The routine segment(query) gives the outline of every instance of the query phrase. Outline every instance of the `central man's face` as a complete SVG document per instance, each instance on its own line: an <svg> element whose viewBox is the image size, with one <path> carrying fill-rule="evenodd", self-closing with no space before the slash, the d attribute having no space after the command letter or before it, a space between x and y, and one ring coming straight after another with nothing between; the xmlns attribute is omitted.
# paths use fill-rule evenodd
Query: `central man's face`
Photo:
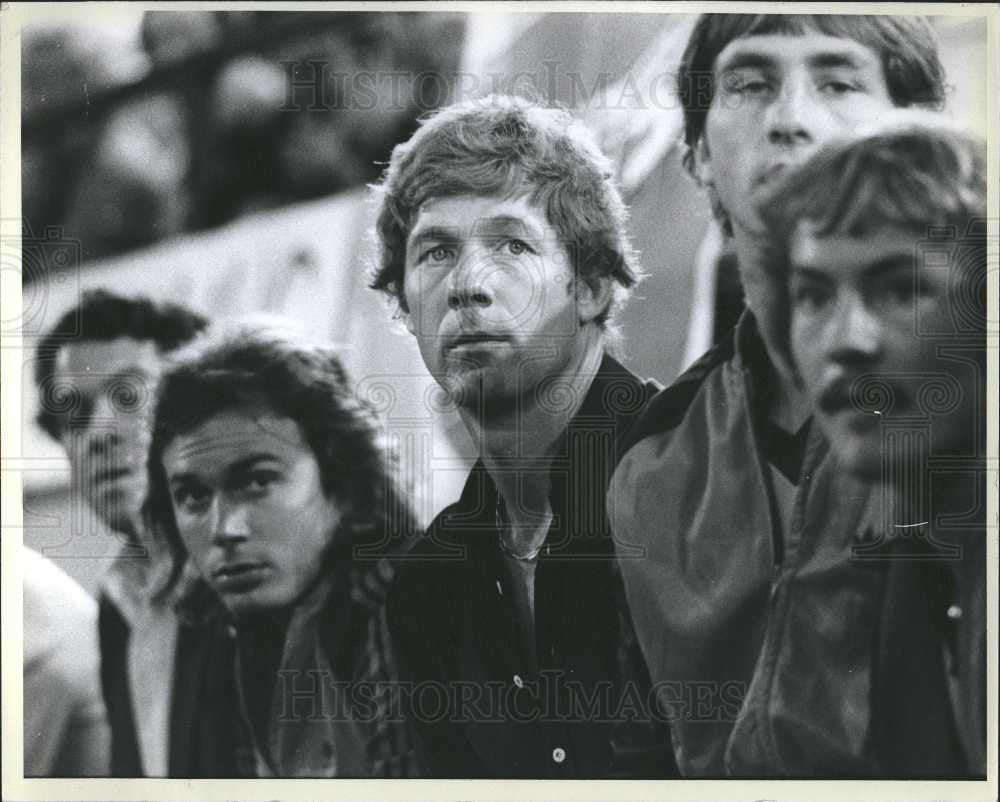
<svg viewBox="0 0 1000 802"><path fill-rule="evenodd" d="M430 372L459 406L467 408L513 405L516 400L536 391L545 377L558 375L581 348L581 316L578 309L573 265L568 252L541 210L525 197L508 199L465 195L431 200L422 206L407 241L404 288L408 309L407 326L416 337L424 361Z"/></svg>
<svg viewBox="0 0 1000 802"><path fill-rule="evenodd" d="M699 178L713 188L736 231L755 232L761 227L753 204L760 191L784 171L803 162L822 144L878 117L893 106L878 53L853 40L812 32L801 35L767 34L734 39L719 53L714 66L714 94L695 156Z"/></svg>

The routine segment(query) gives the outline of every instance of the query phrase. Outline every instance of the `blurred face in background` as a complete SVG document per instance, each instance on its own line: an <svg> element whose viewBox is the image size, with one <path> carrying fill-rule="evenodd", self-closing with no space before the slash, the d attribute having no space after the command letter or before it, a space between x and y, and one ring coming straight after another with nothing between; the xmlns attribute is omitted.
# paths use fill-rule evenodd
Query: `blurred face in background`
<svg viewBox="0 0 1000 802"><path fill-rule="evenodd" d="M696 168L699 179L716 193L735 230L753 231L760 227L753 203L757 192L790 167L799 164L825 142L894 107L877 52L851 39L811 32L803 35L773 34L753 35L733 40L719 53L714 66L714 90L703 133L696 149Z"/></svg>
<svg viewBox="0 0 1000 802"><path fill-rule="evenodd" d="M146 456L148 445L146 422L150 401L163 359L153 341L122 337L117 339L72 342L60 348L47 398L58 407L66 401L60 440L70 459L74 492L84 498L103 522L114 530L136 538L141 533L140 512L146 489Z"/></svg>
<svg viewBox="0 0 1000 802"><path fill-rule="evenodd" d="M320 467L297 422L262 408L222 412L173 440L164 451L162 462L168 483L178 532L195 565L233 614L242 615L279 609L297 603L319 580L325 554L337 530L341 515L338 505L323 493Z"/></svg>
<svg viewBox="0 0 1000 802"><path fill-rule="evenodd" d="M817 238L803 222L790 243L791 348L798 371L830 443L850 472L874 480L883 475L886 427L930 422L930 453L968 455L975 442L974 431L978 395L985 381L973 359L947 358L941 347L955 344L953 314L958 283L953 270L924 268L918 247L922 233L888 227L871 236L858 238L837 234Z"/></svg>
<svg viewBox="0 0 1000 802"><path fill-rule="evenodd" d="M571 257L543 212L524 196L509 199L463 195L428 201L422 206L407 240L404 284L408 328L414 334L428 369L460 407L511 408L548 377L563 374L580 356L584 345L583 328L604 309L575 279Z"/></svg>

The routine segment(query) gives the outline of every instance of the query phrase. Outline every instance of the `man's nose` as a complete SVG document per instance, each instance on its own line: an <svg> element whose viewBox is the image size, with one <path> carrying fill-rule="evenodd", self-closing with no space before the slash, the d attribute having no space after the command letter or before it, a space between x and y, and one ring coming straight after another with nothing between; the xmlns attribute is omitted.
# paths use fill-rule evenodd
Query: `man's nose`
<svg viewBox="0 0 1000 802"><path fill-rule="evenodd" d="M448 305L453 310L481 310L489 308L494 302L491 277L492 272L496 269L492 259L486 254L478 250L474 250L463 257L452 272L448 292Z"/></svg>
<svg viewBox="0 0 1000 802"><path fill-rule="evenodd" d="M880 355L883 344L883 334L882 325L877 315L860 297L851 297L841 301L838 305L831 327L828 352L831 360L843 364L858 365L873 361Z"/></svg>
<svg viewBox="0 0 1000 802"><path fill-rule="evenodd" d="M247 540L250 533L247 508L244 504L228 501L218 496L214 503L214 508L213 544L221 546L227 546Z"/></svg>
<svg viewBox="0 0 1000 802"><path fill-rule="evenodd" d="M766 122L768 139L771 144L788 146L813 144L821 133L816 129L823 126L824 114L807 80L799 78L787 81L769 108Z"/></svg>

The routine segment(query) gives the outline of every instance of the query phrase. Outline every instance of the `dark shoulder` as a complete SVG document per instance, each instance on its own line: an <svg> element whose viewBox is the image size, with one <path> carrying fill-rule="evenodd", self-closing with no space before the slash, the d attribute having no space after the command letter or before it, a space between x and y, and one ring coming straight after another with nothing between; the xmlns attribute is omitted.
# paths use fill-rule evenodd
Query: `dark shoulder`
<svg viewBox="0 0 1000 802"><path fill-rule="evenodd" d="M726 338L708 351L679 376L670 385L656 393L645 406L630 428L625 450L647 437L672 430L683 420L698 392L713 373L733 357L734 351L734 338Z"/></svg>
<svg viewBox="0 0 1000 802"><path fill-rule="evenodd" d="M448 585L460 556L456 554L456 544L444 540L442 534L443 522L459 511L460 505L457 501L439 513L405 555L394 560L394 579L387 595L387 610L391 628L395 629L418 619L422 610L444 604Z"/></svg>

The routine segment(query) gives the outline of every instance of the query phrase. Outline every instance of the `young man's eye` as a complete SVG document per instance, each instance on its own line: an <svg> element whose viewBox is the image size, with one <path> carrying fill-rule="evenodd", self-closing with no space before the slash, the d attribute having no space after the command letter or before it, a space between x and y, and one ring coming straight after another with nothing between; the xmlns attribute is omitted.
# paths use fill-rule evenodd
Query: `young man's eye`
<svg viewBox="0 0 1000 802"><path fill-rule="evenodd" d="M127 413L136 411L140 406L143 396L143 388L137 380L132 379L117 383L109 389L108 396L113 409L119 412Z"/></svg>
<svg viewBox="0 0 1000 802"><path fill-rule="evenodd" d="M535 251L527 243L522 240L516 238L507 240L504 244L505 249L511 254L517 256L527 253L534 253Z"/></svg>
<svg viewBox="0 0 1000 802"><path fill-rule="evenodd" d="M824 92L831 95L838 96L860 91L860 87L852 83L840 80L827 80L822 83L820 88Z"/></svg>
<svg viewBox="0 0 1000 802"><path fill-rule="evenodd" d="M728 93L753 97L765 95L771 88L771 82L758 73L730 72L722 76L722 89Z"/></svg>
<svg viewBox="0 0 1000 802"><path fill-rule="evenodd" d="M908 305L913 302L915 295L915 290L913 284L912 276L902 276L891 280L882 285L877 293L879 302L898 305Z"/></svg>
<svg viewBox="0 0 1000 802"><path fill-rule="evenodd" d="M830 295L829 290L816 284L810 283L801 283L792 286L792 302L797 307L812 310L818 309L824 305L829 299Z"/></svg>
<svg viewBox="0 0 1000 802"><path fill-rule="evenodd" d="M439 264L447 261L453 256L453 249L449 247L439 245L425 250L421 253L418 259L418 263L424 263Z"/></svg>
<svg viewBox="0 0 1000 802"><path fill-rule="evenodd" d="M276 472L270 471L255 471L246 475L243 479L238 482L238 488L253 493L261 493L265 492L278 480L279 476Z"/></svg>
<svg viewBox="0 0 1000 802"><path fill-rule="evenodd" d="M207 506L207 504L211 497L211 493L208 488L196 486L182 486L173 491L172 496L175 508L185 512L194 512Z"/></svg>

